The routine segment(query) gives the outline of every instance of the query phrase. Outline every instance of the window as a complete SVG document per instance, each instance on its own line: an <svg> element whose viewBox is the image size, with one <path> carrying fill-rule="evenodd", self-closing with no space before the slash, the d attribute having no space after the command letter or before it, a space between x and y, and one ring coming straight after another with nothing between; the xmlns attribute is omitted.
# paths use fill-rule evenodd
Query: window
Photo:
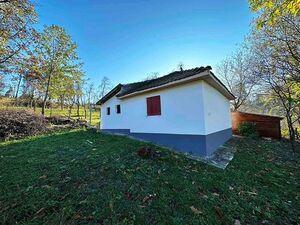
<svg viewBox="0 0 300 225"><path fill-rule="evenodd" d="M119 114L121 113L121 109L120 105L116 105L116 113Z"/></svg>
<svg viewBox="0 0 300 225"><path fill-rule="evenodd" d="M148 116L161 115L161 105L160 96L155 96L151 97L148 97L147 100L147 114Z"/></svg>
<svg viewBox="0 0 300 225"><path fill-rule="evenodd" d="M110 107L107 107L107 115L110 115Z"/></svg>

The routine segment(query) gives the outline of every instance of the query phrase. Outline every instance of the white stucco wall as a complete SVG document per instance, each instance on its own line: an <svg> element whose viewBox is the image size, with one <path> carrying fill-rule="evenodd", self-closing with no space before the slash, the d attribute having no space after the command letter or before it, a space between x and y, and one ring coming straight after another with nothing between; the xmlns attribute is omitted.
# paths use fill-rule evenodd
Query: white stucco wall
<svg viewBox="0 0 300 225"><path fill-rule="evenodd" d="M205 131L207 135L208 134L212 133L226 129L231 128L231 123L230 104L229 100L214 88L205 82L204 81L202 86L203 90L204 110Z"/></svg>
<svg viewBox="0 0 300 225"><path fill-rule="evenodd" d="M129 129L133 132L148 133L186 134L192 134L203 135L220 130L226 129L230 127L229 101L213 88L203 81L195 81L195 82L174 87L120 100L116 97L111 98L101 106L101 129ZM160 95L161 101L161 116L147 116L146 97ZM121 114L116 114L116 105L121 104ZM111 108L110 116L106 114L107 106Z"/></svg>

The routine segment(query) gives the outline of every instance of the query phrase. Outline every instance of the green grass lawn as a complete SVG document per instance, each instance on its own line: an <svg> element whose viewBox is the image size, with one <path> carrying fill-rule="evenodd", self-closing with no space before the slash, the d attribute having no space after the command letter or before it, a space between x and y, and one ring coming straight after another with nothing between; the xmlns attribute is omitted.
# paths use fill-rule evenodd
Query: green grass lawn
<svg viewBox="0 0 300 225"><path fill-rule="evenodd" d="M238 148L235 157L224 171L197 161L192 160L180 155L162 148L154 147L161 152L161 157L157 159L141 159L136 152L138 148L149 144L122 137L101 134L83 130L76 130L20 140L0 143L0 224L138 224L234 224L237 219L242 224L296 224L300 221L299 164L299 156L292 157L287 144L278 142L257 141L246 139L234 139L230 142Z"/></svg>

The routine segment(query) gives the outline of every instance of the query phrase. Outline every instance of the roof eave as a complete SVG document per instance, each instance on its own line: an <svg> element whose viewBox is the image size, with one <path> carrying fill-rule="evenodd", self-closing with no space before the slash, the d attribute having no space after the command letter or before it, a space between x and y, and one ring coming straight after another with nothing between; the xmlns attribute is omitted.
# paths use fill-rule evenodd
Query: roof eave
<svg viewBox="0 0 300 225"><path fill-rule="evenodd" d="M211 84L208 80L207 82L214 87L221 93L229 100L234 100L236 98L228 89L214 74L213 72L209 71L209 76L213 81ZM215 85L213 84L217 84L217 86Z"/></svg>
<svg viewBox="0 0 300 225"><path fill-rule="evenodd" d="M281 120L283 120L285 117L273 115L270 115L258 113L253 113L241 111L234 111L231 113L240 113L244 114L255 115L260 116L273 118Z"/></svg>
<svg viewBox="0 0 300 225"><path fill-rule="evenodd" d="M109 92L99 100L96 104L97 105L102 105L104 103L119 92L122 86L123 85L119 83L118 85L117 85Z"/></svg>
<svg viewBox="0 0 300 225"><path fill-rule="evenodd" d="M149 92L158 90L178 85L191 82L197 80L203 80L205 81L215 88L224 96L228 99L230 100L234 100L236 98L235 97L225 86L213 73L208 70L207 70L193 76L175 81L162 85L135 92L121 96L116 96L120 99L124 99L126 98L135 96ZM210 82L209 78L210 79L212 80ZM207 77L206 79L204 78Z"/></svg>

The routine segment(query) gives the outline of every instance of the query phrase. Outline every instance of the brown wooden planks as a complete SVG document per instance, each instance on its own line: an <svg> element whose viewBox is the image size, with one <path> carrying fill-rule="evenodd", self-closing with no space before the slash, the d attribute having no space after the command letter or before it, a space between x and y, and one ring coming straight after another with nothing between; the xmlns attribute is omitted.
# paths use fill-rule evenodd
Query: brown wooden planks
<svg viewBox="0 0 300 225"><path fill-rule="evenodd" d="M263 137L270 137L276 139L281 139L280 120L283 118L279 117L265 115L255 114L240 112L236 111L238 112L233 112L231 113L232 119L232 129L234 134L238 134L238 125L243 122L251 122L256 123L258 130L259 135Z"/></svg>

